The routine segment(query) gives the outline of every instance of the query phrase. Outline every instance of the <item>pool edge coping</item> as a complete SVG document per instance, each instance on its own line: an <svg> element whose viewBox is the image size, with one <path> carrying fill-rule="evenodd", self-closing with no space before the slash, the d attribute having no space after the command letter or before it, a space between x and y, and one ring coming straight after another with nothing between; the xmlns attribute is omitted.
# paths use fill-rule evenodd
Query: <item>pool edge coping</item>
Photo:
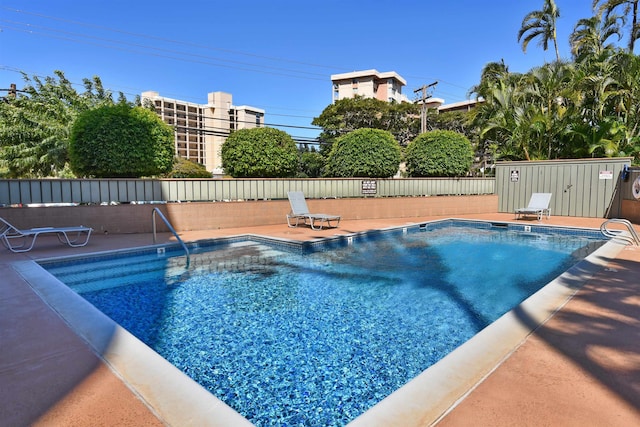
<svg viewBox="0 0 640 427"><path fill-rule="evenodd" d="M625 245L619 242L611 240L556 278L443 358L348 424L348 427L385 427L391 425L415 426L434 425L450 412L484 380L517 350L532 333L547 322L557 312L579 291L590 278L600 271L624 249ZM527 313L530 320L527 325L521 321L518 312Z"/></svg>
<svg viewBox="0 0 640 427"><path fill-rule="evenodd" d="M138 339L49 273L35 261L15 261L13 268L52 310L56 312L63 320L123 382L164 424L186 426L253 426L253 424Z"/></svg>
<svg viewBox="0 0 640 427"><path fill-rule="evenodd" d="M403 420L403 425L422 425L435 423L450 410L484 378L494 370L538 327L559 310L586 281L623 249L624 245L610 241L538 291L518 306L501 317L451 353L349 423L351 427L387 425ZM94 351L153 412L162 421L170 425L254 425L213 395L47 272L38 262L46 259L15 262L14 268L36 292ZM545 308L539 311L533 309L532 316L537 321L534 327L522 327L513 312L522 307L529 309L542 303ZM602 260L593 263L589 270L576 275L580 286L568 286L561 281L573 281L565 276L595 256L602 256ZM238 234L228 238L257 236L271 240L300 243L292 240L253 234ZM496 223L492 221L450 218L431 222L458 220L468 222ZM471 369L461 371L460 366L478 368L478 360L483 361L481 372L470 373ZM425 221L378 229L384 231L425 223ZM541 225L545 227L595 230L587 227L576 227ZM317 241L348 237L344 234L324 238ZM483 340L495 341L488 346ZM509 221L498 221L502 223L515 224ZM146 248L164 245L151 245Z"/></svg>

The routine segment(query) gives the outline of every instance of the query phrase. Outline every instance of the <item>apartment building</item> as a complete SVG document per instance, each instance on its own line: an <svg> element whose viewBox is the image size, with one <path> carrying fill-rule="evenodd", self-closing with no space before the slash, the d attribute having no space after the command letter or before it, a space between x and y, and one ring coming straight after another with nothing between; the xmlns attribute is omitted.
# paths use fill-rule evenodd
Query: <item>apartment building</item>
<svg viewBox="0 0 640 427"><path fill-rule="evenodd" d="M406 95L402 94L402 87L406 86L407 81L394 71L388 72L379 72L375 69L359 71L331 75L333 90L332 98L333 102L341 99L359 96L378 99L383 101L392 102L410 102Z"/></svg>
<svg viewBox="0 0 640 427"><path fill-rule="evenodd" d="M151 103L162 120L174 128L176 155L203 165L210 172L215 176L223 176L220 149L231 131L264 126L264 119L265 111L261 109L244 105L234 106L232 102L232 94L218 91L209 93L207 104L199 104L160 96L159 92L151 91L142 92L141 99L143 105Z"/></svg>
<svg viewBox="0 0 640 427"><path fill-rule="evenodd" d="M477 105L483 102L483 99L477 100L468 100L437 106L438 112L445 112L460 111L467 112L477 107Z"/></svg>

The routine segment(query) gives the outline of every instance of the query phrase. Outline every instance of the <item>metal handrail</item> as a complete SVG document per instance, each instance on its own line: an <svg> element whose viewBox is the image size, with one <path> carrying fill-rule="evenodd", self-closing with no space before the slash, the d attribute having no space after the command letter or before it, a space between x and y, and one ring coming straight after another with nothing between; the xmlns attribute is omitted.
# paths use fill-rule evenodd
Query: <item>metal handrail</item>
<svg viewBox="0 0 640 427"><path fill-rule="evenodd" d="M156 222L155 217L156 213L159 215L166 225L176 238L184 250L186 254L186 268L188 268L190 264L190 254L188 249L186 245L175 230L167 219L158 208L153 208L152 213L153 238L153 243L156 244Z"/></svg>
<svg viewBox="0 0 640 427"><path fill-rule="evenodd" d="M633 225L626 219L613 218L603 222L600 228L601 233L607 237L612 238L616 238L624 241L628 244L634 244L640 247L640 238L633 227ZM619 232L615 233L607 228L608 223L617 223L622 224L626 226L629 233L629 236L619 234Z"/></svg>

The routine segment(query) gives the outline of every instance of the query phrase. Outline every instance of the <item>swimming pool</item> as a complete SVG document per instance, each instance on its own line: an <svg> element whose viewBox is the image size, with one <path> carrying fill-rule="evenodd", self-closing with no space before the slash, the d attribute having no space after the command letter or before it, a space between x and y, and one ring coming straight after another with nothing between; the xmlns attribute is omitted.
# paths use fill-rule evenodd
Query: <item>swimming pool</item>
<svg viewBox="0 0 640 427"><path fill-rule="evenodd" d="M141 283L121 287L123 276L113 281L120 257L101 258L100 263L109 266L104 281L86 278L87 264L67 261L45 266L194 378L198 378L212 392L259 425L344 425L428 367L601 244L590 239L598 234L569 230L557 234L535 228L523 234L516 228L507 229L500 225L447 222L330 240L330 252L320 244L298 245L238 239L210 245L220 251L194 254L193 268L207 274L200 276L187 274L179 267L183 257L171 258L166 254L142 254L142 265L151 265L149 256L170 269L149 268L135 280ZM185 353L184 339L166 335L167 331L192 329L193 325L214 325L215 335L207 336L199 329ZM526 280L520 274L535 264L554 266L551 271ZM556 256L572 234L583 236L560 259ZM204 316L205 320L179 319L175 314L188 311ZM80 265L83 272L64 275L64 270ZM265 372L272 379L256 380L256 371ZM115 305L112 299L116 292L125 296ZM515 234L527 242L508 243ZM446 226L457 231L455 238L442 228ZM486 268L493 263L501 267L496 272ZM209 358L212 352L220 353L213 364ZM202 287L214 288L210 294L202 294ZM214 285L202 278L216 276ZM158 277L168 280L155 287ZM352 260L348 268L339 261ZM516 255L514 261L507 261L508 255ZM202 354L206 363L195 360ZM288 356L274 357L288 350Z"/></svg>

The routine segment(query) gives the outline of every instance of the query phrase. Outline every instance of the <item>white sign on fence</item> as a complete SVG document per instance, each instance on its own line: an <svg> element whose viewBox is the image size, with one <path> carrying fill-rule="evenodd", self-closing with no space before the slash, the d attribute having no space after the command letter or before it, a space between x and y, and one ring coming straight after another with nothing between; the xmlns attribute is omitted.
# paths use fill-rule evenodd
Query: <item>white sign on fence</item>
<svg viewBox="0 0 640 427"><path fill-rule="evenodd" d="M613 171L599 171L599 179L602 180L612 180L613 178Z"/></svg>

